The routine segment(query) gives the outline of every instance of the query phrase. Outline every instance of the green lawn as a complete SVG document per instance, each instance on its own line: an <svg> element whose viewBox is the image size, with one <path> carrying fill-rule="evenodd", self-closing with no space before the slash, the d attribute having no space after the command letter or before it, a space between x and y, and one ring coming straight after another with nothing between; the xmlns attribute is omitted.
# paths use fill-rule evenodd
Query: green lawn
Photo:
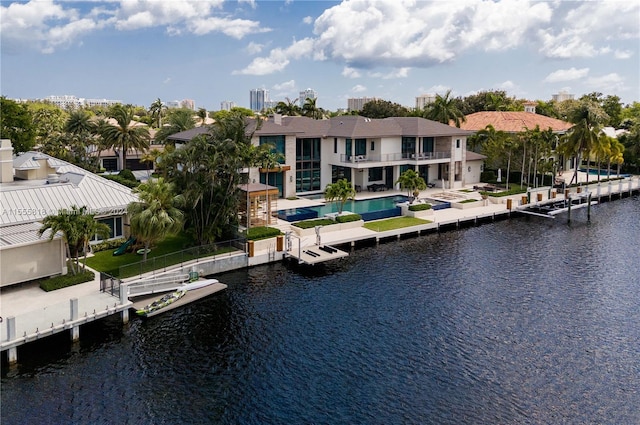
<svg viewBox="0 0 640 425"><path fill-rule="evenodd" d="M118 256L113 256L114 249L97 252L94 256L87 258L87 265L95 270L105 272L117 277L128 277L126 276L118 276L120 266L142 261L142 256L135 253L128 253ZM168 237L163 241L157 244L147 256L147 262L153 265L152 259L186 249L190 243L190 238L185 235L177 235ZM181 262L179 260L173 264Z"/></svg>
<svg viewBox="0 0 640 425"><path fill-rule="evenodd" d="M431 221L417 218L402 216L404 217L397 217L383 220L367 222L363 225L367 229L380 232L407 227L431 223Z"/></svg>

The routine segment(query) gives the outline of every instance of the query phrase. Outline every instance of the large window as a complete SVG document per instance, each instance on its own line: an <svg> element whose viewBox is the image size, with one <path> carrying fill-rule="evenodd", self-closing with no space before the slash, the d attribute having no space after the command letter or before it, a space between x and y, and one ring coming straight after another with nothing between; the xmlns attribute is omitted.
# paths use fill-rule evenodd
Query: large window
<svg viewBox="0 0 640 425"><path fill-rule="evenodd" d="M425 153L429 153L434 152L434 137L423 137L422 140L422 152Z"/></svg>
<svg viewBox="0 0 640 425"><path fill-rule="evenodd" d="M375 168L370 168L368 171L368 181L379 181L383 180L383 168L381 167L373 167Z"/></svg>
<svg viewBox="0 0 640 425"><path fill-rule="evenodd" d="M355 155L359 156L360 155L366 155L366 139L355 139Z"/></svg>
<svg viewBox="0 0 640 425"><path fill-rule="evenodd" d="M411 154L415 154L416 152L416 138L414 137L402 137L402 150L403 158L410 158Z"/></svg>
<svg viewBox="0 0 640 425"><path fill-rule="evenodd" d="M281 154L282 156L280 162L281 164L285 163L285 155L286 151L285 144L285 135L278 135L276 136L260 136L259 144L261 145L265 144L269 144L273 146L272 152Z"/></svg>
<svg viewBox="0 0 640 425"><path fill-rule="evenodd" d="M110 233L108 239L123 237L124 233L123 232L123 220L121 215L116 217L111 217L99 219L96 220L100 223L106 224L110 229ZM93 236L92 241L98 241L103 240L96 235Z"/></svg>
<svg viewBox="0 0 640 425"><path fill-rule="evenodd" d="M320 138L307 138L305 139L296 139L296 192L316 191L321 189L320 184L321 155L320 144Z"/></svg>
<svg viewBox="0 0 640 425"><path fill-rule="evenodd" d="M351 168L333 165L332 168L332 183L336 183L338 180L345 179L349 182L351 182Z"/></svg>

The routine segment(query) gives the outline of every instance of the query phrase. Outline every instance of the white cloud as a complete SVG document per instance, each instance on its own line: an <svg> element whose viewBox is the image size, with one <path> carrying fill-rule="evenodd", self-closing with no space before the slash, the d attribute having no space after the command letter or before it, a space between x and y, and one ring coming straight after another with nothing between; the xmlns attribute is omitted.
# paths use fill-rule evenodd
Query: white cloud
<svg viewBox="0 0 640 425"><path fill-rule="evenodd" d="M633 55L632 51L628 50L615 50L614 55L615 58L618 59L628 59L632 57Z"/></svg>
<svg viewBox="0 0 640 425"><path fill-rule="evenodd" d="M451 87L443 85L433 85L427 89L421 88L419 90L420 93L427 94L443 94L447 92L447 91L451 89Z"/></svg>
<svg viewBox="0 0 640 425"><path fill-rule="evenodd" d="M307 24L308 25L313 23L313 18L311 16L307 16L303 18L303 23Z"/></svg>
<svg viewBox="0 0 640 425"><path fill-rule="evenodd" d="M272 30L261 26L258 21L231 18L218 9L223 5L223 0L176 0L168 1L132 0L93 2L97 5L86 12L74 7L86 4L78 2L55 2L51 0L32 0L26 3L11 3L8 7L0 6L0 13L2 20L0 31L3 49L14 51L25 48L36 48L48 54L59 48L66 48L93 31L112 27L120 31L137 30L147 28L164 27L169 35L189 33L200 35L216 32L235 38L240 39L249 34L264 33ZM253 0L244 1L255 7Z"/></svg>
<svg viewBox="0 0 640 425"><path fill-rule="evenodd" d="M592 57L608 53L610 49L607 44L619 40L637 39L640 35L640 26L638 26L638 17L640 13L640 3L636 1L629 2L615 1L595 1L578 3L570 2L559 2L554 14L553 22L556 27L539 28L538 35L541 44L539 51L544 55L551 58L561 58Z"/></svg>
<svg viewBox="0 0 640 425"><path fill-rule="evenodd" d="M264 45L258 43L250 42L245 49L246 52L251 55L254 55L261 52L264 47Z"/></svg>
<svg viewBox="0 0 640 425"><path fill-rule="evenodd" d="M364 86L359 84L352 87L351 91L355 93L358 93L366 91L368 89Z"/></svg>
<svg viewBox="0 0 640 425"><path fill-rule="evenodd" d="M357 78L361 77L361 73L357 70L355 68L349 67L344 67L343 71L342 72L342 76L346 77L347 78Z"/></svg>
<svg viewBox="0 0 640 425"><path fill-rule="evenodd" d="M407 78L411 68L405 67L403 68L395 69L387 73L375 72L369 73L370 78L371 77L385 79Z"/></svg>
<svg viewBox="0 0 640 425"><path fill-rule="evenodd" d="M296 84L294 79L287 81L273 86L273 89L279 91L291 91L295 90Z"/></svg>
<svg viewBox="0 0 640 425"><path fill-rule="evenodd" d="M590 77L587 81L587 85L593 88L593 90L604 93L615 93L621 91L625 89L624 79L616 73L612 73L597 77Z"/></svg>
<svg viewBox="0 0 640 425"><path fill-rule="evenodd" d="M577 69L574 67L567 69L560 69L549 74L542 82L553 83L565 81L571 81L581 79L586 77L589 72L589 68L585 68Z"/></svg>
<svg viewBox="0 0 640 425"><path fill-rule="evenodd" d="M306 38L295 42L286 49L277 48L270 51L269 57L263 57L255 58L247 67L242 70L237 70L232 72L233 75L267 75L278 71L282 71L290 62L290 58L297 59L305 56L309 56L313 47L313 39Z"/></svg>

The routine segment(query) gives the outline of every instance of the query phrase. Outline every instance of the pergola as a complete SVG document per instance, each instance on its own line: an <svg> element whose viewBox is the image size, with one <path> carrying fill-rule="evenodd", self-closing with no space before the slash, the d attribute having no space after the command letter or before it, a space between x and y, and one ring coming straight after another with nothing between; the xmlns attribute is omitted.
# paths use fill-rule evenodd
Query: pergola
<svg viewBox="0 0 640 425"><path fill-rule="evenodd" d="M277 209L277 200L279 196L279 191L277 187L259 183L240 184L238 187L242 193L238 208L240 219L240 223L248 228L259 226L263 226L277 223L277 217L273 216Z"/></svg>

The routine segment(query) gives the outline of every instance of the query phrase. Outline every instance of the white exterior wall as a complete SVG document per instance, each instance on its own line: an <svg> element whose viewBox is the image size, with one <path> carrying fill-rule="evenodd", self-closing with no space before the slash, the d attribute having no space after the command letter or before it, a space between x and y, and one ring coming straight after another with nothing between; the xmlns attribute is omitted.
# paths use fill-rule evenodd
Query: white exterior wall
<svg viewBox="0 0 640 425"><path fill-rule="evenodd" d="M0 251L2 259L0 262L0 287L6 286L35 279L62 274L66 274L66 270L65 251L63 242L60 237L51 241L47 240L25 245L3 247Z"/></svg>

